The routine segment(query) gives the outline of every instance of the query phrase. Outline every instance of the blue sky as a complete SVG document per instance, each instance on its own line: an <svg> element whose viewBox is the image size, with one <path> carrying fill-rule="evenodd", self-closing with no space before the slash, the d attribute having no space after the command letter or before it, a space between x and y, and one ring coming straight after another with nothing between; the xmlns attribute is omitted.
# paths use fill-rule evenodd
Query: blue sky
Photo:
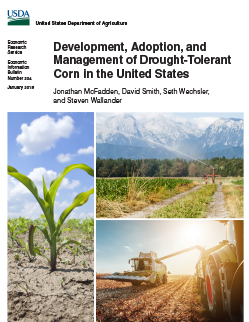
<svg viewBox="0 0 249 322"><path fill-rule="evenodd" d="M212 123L218 118L222 117L225 118L237 118L242 119L244 118L243 113L238 112L238 113L196 113L160 113L156 112L154 113L130 112L126 114L133 115L139 122L144 123L149 121L158 115L161 115L168 119L172 120L176 122L184 122L188 121L194 124L199 128L204 130ZM96 123L99 124L104 122L108 118L115 115L121 113L96 113Z"/></svg>
<svg viewBox="0 0 249 322"><path fill-rule="evenodd" d="M225 225L213 220L184 219L176 220L150 220L96 220L96 273L107 273L122 272L125 270L131 270L131 265L127 263L130 258L138 256L140 251L145 252L155 251L159 257L170 254L195 245L206 246L206 248L210 248L219 244L219 242L226 239ZM195 265L200 255L200 250L193 250L189 252L167 259L163 261L169 271L173 274L193 274L195 271Z"/></svg>
<svg viewBox="0 0 249 322"><path fill-rule="evenodd" d="M38 188L39 194L43 199L42 188L42 176L44 176L47 187L53 178L59 174L65 167L71 164L83 163L94 168L94 113L32 113L26 112L14 113L8 113L8 164L16 168L19 172L28 176L34 181ZM37 202L28 189L12 177L8 176L8 217L17 217L21 216L34 219L39 217L42 212ZM77 194L90 189L94 186L94 178L90 176L84 171L76 169L70 172L63 181L58 191L55 201L55 219L57 220L64 209L70 205ZM81 207L75 208L68 218L85 218L94 215L94 197L91 195L88 202Z"/></svg>

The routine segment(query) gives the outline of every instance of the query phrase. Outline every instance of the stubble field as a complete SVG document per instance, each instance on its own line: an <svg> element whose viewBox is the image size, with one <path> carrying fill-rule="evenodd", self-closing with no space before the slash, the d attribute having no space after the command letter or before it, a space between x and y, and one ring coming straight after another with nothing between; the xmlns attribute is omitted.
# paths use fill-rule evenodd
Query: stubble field
<svg viewBox="0 0 249 322"><path fill-rule="evenodd" d="M163 284L158 287L150 287L144 284L138 287L132 286L131 283L97 279L96 282L96 313L97 321L121 321L140 322L155 321L159 322L168 321L202 322L213 321L209 313L206 300L202 290L197 286L195 277L188 275L169 275L167 284Z"/></svg>

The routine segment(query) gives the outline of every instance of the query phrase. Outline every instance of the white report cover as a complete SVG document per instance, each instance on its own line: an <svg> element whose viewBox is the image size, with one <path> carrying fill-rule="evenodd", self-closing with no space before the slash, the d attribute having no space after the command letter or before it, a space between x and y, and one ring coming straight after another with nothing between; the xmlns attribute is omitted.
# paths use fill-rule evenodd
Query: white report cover
<svg viewBox="0 0 249 322"><path fill-rule="evenodd" d="M96 123L119 114L131 115L144 122L158 115L163 115L176 123L188 120L187 113L192 114L197 126L203 130L219 117L230 118L246 118L248 102L247 93L248 82L247 5L245 1L238 3L230 1L209 2L189 1L129 1L122 3L110 1L79 2L53 1L42 3L11 1L5 2L1 5L1 113L2 143L3 147L2 175L5 179L6 159L16 161L14 168L35 180L36 174L52 180L67 166L74 163L86 163L95 169L94 158L98 157L97 143L111 144L102 132L100 141L96 140ZM20 198L15 203L3 208L2 220L3 230L2 244L7 243L6 216L14 218L18 215L35 220L40 216L31 200L21 203L23 190L18 196L19 186L9 184L9 195L5 186L1 188L4 205L6 198ZM30 301L38 291L32 283L27 287L33 288L33 296L24 284L18 284L23 277L19 273L17 288L11 293L9 303L14 303L13 292L23 292L26 299L20 302L20 311L8 308L9 321L15 318L19 321L31 321L31 314L25 301ZM65 201L65 207L61 209L58 202L58 219L61 211L71 204L77 194L90 189L95 183L84 184L77 177L70 177L61 194L60 205ZM91 196L85 210L76 210L74 219L93 217L96 224L95 197ZM51 318L51 322L63 319L63 309L54 312L52 317L38 307L39 314L34 314L33 321ZM61 274L55 282L54 290L49 290L52 299L54 293L60 287L59 297L74 291L67 289ZM65 321L86 321L80 310L71 315L67 309ZM95 285L83 291L95 294L85 305L95 310L96 298ZM93 124L87 133L79 126L81 113L85 114L86 127ZM17 127L11 144L16 147L15 154L10 147L10 133L13 126ZM76 140L67 149L63 142L74 135ZM38 191L42 197L42 184L39 178L37 182ZM6 261L2 277L5 284L7 278ZM5 304L7 299L5 288L1 294ZM47 155L60 145L60 150L53 155ZM46 135L38 127L46 127ZM130 158L120 154L114 158ZM116 132L121 135L122 131L116 126ZM245 275L244 284L246 292L247 279ZM8 123L14 114L15 121ZM245 229L249 226L245 217ZM243 137L247 139L247 128ZM84 189L76 191L78 185ZM94 317L89 313L89 321ZM245 201L245 214L248 207ZM190 150L184 154L192 155ZM95 249L95 261L98 254ZM100 311L99 320L104 311ZM46 290L40 292L45 296Z"/></svg>

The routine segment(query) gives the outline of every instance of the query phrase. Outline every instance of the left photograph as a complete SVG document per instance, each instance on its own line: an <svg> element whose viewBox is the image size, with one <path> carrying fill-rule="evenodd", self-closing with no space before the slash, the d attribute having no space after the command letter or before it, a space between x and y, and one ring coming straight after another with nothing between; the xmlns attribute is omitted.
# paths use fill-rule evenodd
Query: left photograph
<svg viewBox="0 0 249 322"><path fill-rule="evenodd" d="M94 113L45 113L13 112L8 114L8 216L7 220L8 234L8 288L8 321L89 321L93 321L94 317L94 144Z"/></svg>

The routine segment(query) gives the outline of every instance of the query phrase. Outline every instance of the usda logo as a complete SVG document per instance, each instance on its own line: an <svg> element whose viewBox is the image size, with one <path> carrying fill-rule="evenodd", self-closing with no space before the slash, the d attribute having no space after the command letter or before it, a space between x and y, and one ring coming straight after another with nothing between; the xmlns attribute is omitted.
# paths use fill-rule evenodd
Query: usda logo
<svg viewBox="0 0 249 322"><path fill-rule="evenodd" d="M29 14L27 10L26 11L20 10L9 10L7 11L8 17L8 25L30 25L30 18Z"/></svg>

